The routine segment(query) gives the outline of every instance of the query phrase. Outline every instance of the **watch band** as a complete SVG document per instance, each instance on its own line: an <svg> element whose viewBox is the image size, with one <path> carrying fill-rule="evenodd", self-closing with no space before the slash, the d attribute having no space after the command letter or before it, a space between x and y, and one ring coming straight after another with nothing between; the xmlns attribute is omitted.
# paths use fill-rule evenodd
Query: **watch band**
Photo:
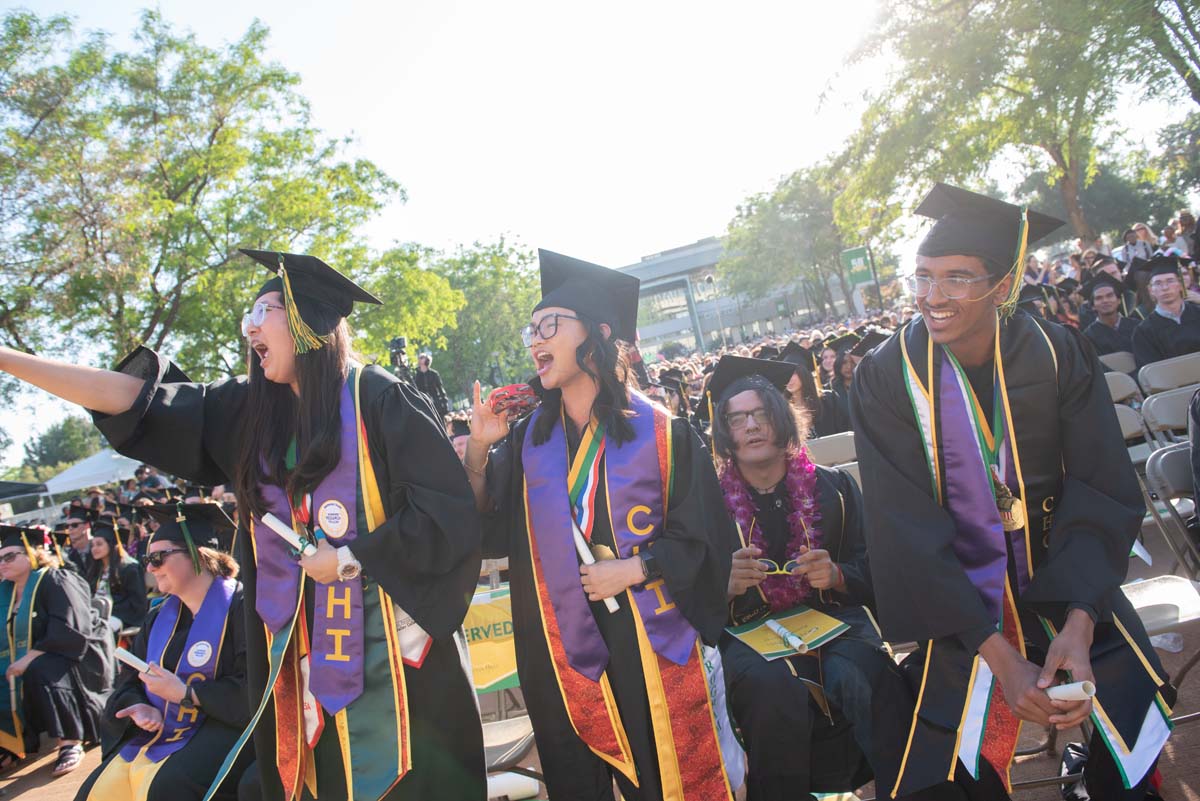
<svg viewBox="0 0 1200 801"><path fill-rule="evenodd" d="M643 571L645 575L645 583L656 579L661 578L662 574L657 561L653 554L648 549L640 552L638 557L641 559Z"/></svg>

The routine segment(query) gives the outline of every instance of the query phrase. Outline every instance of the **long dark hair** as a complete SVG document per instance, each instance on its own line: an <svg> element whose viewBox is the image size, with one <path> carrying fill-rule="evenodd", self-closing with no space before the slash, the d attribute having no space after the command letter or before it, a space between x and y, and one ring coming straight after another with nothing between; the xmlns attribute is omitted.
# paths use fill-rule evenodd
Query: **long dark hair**
<svg viewBox="0 0 1200 801"><path fill-rule="evenodd" d="M630 412L629 392L632 373L624 348L617 340L604 337L599 324L580 316L579 320L584 326L588 336L576 349L576 363L584 373L597 382L599 389L592 411L604 427L605 436L618 444L633 440L633 428L627 418ZM534 423L533 442L537 446L548 440L554 426L558 425L562 410L561 390L556 389L542 391L541 411ZM590 356L595 369L590 368L585 361Z"/></svg>
<svg viewBox="0 0 1200 801"><path fill-rule="evenodd" d="M117 546L105 540L108 545L107 571L110 593L120 592L124 590L120 575L120 567L134 560L126 554L124 558ZM94 593L101 575L105 569L102 560L92 559L88 564L88 572L87 579L92 592Z"/></svg>
<svg viewBox="0 0 1200 801"><path fill-rule="evenodd" d="M755 392L766 411L776 447L792 452L801 447L807 426L803 413L790 403L785 395L767 380L757 375L749 375L735 380L724 392L714 411L714 419L712 423L712 438L714 451L724 462L733 459L735 450L733 437L726 422L727 405L733 397L747 391Z"/></svg>
<svg viewBox="0 0 1200 801"><path fill-rule="evenodd" d="M257 353L248 350L249 393L238 436L240 446L235 475L236 497L255 515L261 517L267 510L259 489L261 484L269 483L284 487L289 498L297 498L312 491L336 466L340 458L341 434L340 395L350 367L352 334L345 319L333 317L332 311L297 296L297 303L305 319L316 331L330 330L328 340L323 347L295 357L299 394L294 394L288 385L267 381ZM284 462L293 436L297 443L296 467L289 473Z"/></svg>
<svg viewBox="0 0 1200 801"><path fill-rule="evenodd" d="M820 420L822 411L821 394L817 387L812 371L802 364L796 366L794 371L800 382L801 386L798 393L790 398L793 405L799 408L809 421L809 428Z"/></svg>

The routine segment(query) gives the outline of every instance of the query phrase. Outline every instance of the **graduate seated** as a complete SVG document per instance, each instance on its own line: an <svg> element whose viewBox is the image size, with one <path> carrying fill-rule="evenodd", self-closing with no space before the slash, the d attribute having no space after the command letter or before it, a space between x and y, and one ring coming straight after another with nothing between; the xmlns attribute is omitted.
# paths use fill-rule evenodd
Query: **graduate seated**
<svg viewBox="0 0 1200 801"><path fill-rule="evenodd" d="M1134 329L1132 340L1134 356L1139 369L1146 364L1200 351L1200 306L1187 300L1178 258L1171 256L1156 256L1149 264L1149 279L1147 287L1155 303L1154 311Z"/></svg>
<svg viewBox="0 0 1200 801"><path fill-rule="evenodd" d="M115 637L122 629L142 626L147 610L146 590L139 563L125 552L112 518L102 518L93 526L90 544L92 558L86 577L93 595L111 599L112 609L107 622Z"/></svg>
<svg viewBox="0 0 1200 801"><path fill-rule="evenodd" d="M5 621L5 636L0 642L0 669L4 670L11 690L0 694L0 773L6 772L29 755L37 752L41 734L57 739L59 754L52 775L60 776L77 768L83 756L82 743L100 741L100 716L113 680L113 643L106 628L91 606L90 594L84 580L73 571L55 567L59 560L43 548L42 531L0 524L0 620Z"/></svg>
<svg viewBox="0 0 1200 801"><path fill-rule="evenodd" d="M730 705L748 754L748 796L749 800L805 798L811 792L851 791L871 779L872 697L874 692L905 691L866 608L874 602L861 519L862 501L855 482L844 472L813 465L803 446L807 421L788 401L784 390L794 373L793 364L725 356L709 382L714 401L713 448L722 461L720 480L726 507L740 528L728 588L731 626L767 619L804 604L850 626L848 630L813 651L770 660L726 631L720 642Z"/></svg>
<svg viewBox="0 0 1200 801"><path fill-rule="evenodd" d="M217 504L164 504L148 508L162 523L148 543L143 561L165 598L150 614L130 650L137 658L150 664L146 673L124 665L104 712L105 724L120 733L105 745L104 761L82 785L76 800L117 801L134 799L183 801L202 798L251 715L246 684L246 647L241 583L237 581L238 567L230 555L217 550L218 532L232 530L233 524ZM236 798L236 785L245 766L253 760L253 749L246 749L216 797Z"/></svg>

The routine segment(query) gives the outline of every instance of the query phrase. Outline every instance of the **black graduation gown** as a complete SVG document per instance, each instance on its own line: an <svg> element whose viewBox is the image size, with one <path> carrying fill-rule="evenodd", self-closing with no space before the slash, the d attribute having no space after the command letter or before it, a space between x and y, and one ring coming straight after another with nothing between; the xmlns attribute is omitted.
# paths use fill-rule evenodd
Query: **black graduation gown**
<svg viewBox="0 0 1200 801"><path fill-rule="evenodd" d="M842 471L818 466L816 486L822 546L843 572L847 592L822 591L809 598L807 605L850 624L851 629L815 652L769 662L726 632L722 634L721 649L730 706L748 753L748 801L771 801L805 797L811 792L848 792L868 782L873 774L861 743L870 743L870 703L861 705L866 731L857 732L837 704L844 688L848 696L865 685L880 693L902 688L868 610L874 601L866 545L862 529L862 498L855 481ZM767 546L766 557L784 565L791 535L786 518L790 511L786 488L754 497ZM739 625L766 617L770 610L758 589L750 589L730 602L729 625ZM834 717L823 715L807 687L797 676L824 685ZM846 675L851 670L862 677Z"/></svg>
<svg viewBox="0 0 1200 801"><path fill-rule="evenodd" d="M390 799L483 799L485 784L481 726L470 683L461 666L458 647L452 635L460 628L478 578L480 561L478 515L466 475L433 408L417 390L376 366L363 368L360 402L374 468L387 518L374 532L357 539L351 549L363 566L364 587L377 582L433 639L421 669L405 666L413 768L386 797ZM143 348L119 368L146 381L132 409L114 417L93 413L98 427L117 451L198 484L230 484L238 456L238 433L249 390L245 376L204 384L163 382L170 362ZM245 595L248 688L253 702L261 698L268 677L267 648L263 624L255 609L255 568L248 531L243 526L236 541ZM282 799L282 788L275 767L275 720L273 704L268 704L254 735L264 800ZM306 608L311 616L315 583L305 580ZM334 721L327 716L325 733L336 732ZM344 773L340 766L327 772L335 779Z"/></svg>
<svg viewBox="0 0 1200 801"><path fill-rule="evenodd" d="M114 675L113 639L108 628L91 606L91 595L84 580L72 571L49 567L41 582L34 600L30 648L45 652L30 664L23 676L22 696L27 754L38 751L38 734L93 743L101 740L100 724L105 699L112 686Z"/></svg>
<svg viewBox="0 0 1200 801"><path fill-rule="evenodd" d="M92 560L90 552L84 552L76 551L74 548L68 547L64 549L64 555L76 573L82 577L86 577Z"/></svg>
<svg viewBox="0 0 1200 801"><path fill-rule="evenodd" d="M825 387L825 391L831 394L835 402L842 419L846 420L850 420L849 405L849 394L850 390L846 387L841 379L837 378L829 382Z"/></svg>
<svg viewBox="0 0 1200 801"><path fill-rule="evenodd" d="M520 421L490 455L487 486L495 508L483 516L484 558L508 558L516 655L521 687L533 726L547 790L553 799L610 799L613 776L608 766L592 753L575 732L562 701L543 630L524 515L522 447L531 416ZM664 530L650 547L675 604L708 645L717 644L726 616L725 593L730 567L729 542L736 539L708 453L685 419L672 420L675 478ZM589 604L612 657L607 670L639 775L640 788L635 788L620 774L615 776L625 798L650 800L661 797L661 785L647 697L632 614L625 598L619 597L620 611L611 615L601 601ZM592 541L613 546L612 526L607 513L596 514ZM594 504L597 511L608 509L603 481ZM573 453L580 439L573 432L568 437Z"/></svg>
<svg viewBox="0 0 1200 801"><path fill-rule="evenodd" d="M121 562L117 572L119 579L117 583L110 582L109 589L112 605L111 616L120 619L123 628L137 628L143 625L149 605L145 587L144 572L138 561L130 557ZM94 574L90 579L92 592L94 596L100 576L98 564L90 567Z"/></svg>
<svg viewBox="0 0 1200 801"><path fill-rule="evenodd" d="M1149 314L1137 327L1132 335L1133 350L1138 368L1150 363L1195 352L1200 351L1200 307L1190 302L1184 302L1180 324L1154 311Z"/></svg>
<svg viewBox="0 0 1200 801"><path fill-rule="evenodd" d="M186 801L203 798L218 769L250 718L252 712L246 684L246 643L242 588L238 586L231 600L222 643L213 680L194 683L194 694L206 718L184 747L167 759L150 784L146 801ZM129 720L115 718L116 713L133 705L150 703L143 683L134 669L123 666L104 710L105 737L102 762L84 782L76 796L77 801L86 801L96 780L127 742L142 730ZM191 611L181 603L178 623L164 653L162 665L175 671L182 660L193 618ZM130 651L144 661L147 657L149 634L161 609L161 604L147 615L144 626L131 645ZM219 797L236 798L238 777L253 758L253 750L248 747L222 787Z"/></svg>
<svg viewBox="0 0 1200 801"><path fill-rule="evenodd" d="M1112 328L1097 318L1083 330L1085 335L1091 342L1097 354L1101 356L1119 352L1133 352L1133 332L1139 325L1128 317L1118 316L1117 326Z"/></svg>
<svg viewBox="0 0 1200 801"><path fill-rule="evenodd" d="M848 407L844 398L839 398L834 392L827 390L821 390L819 397L819 416L815 416L810 422L809 438L817 438L845 432L850 430L850 424L848 414Z"/></svg>
<svg viewBox="0 0 1200 801"><path fill-rule="evenodd" d="M1144 511L1141 493L1122 438L1099 362L1079 332L1018 311L1000 328L1008 394L1024 478L1033 577L1016 602L1033 662L1047 639L1034 614L1042 616L1060 628L1069 608L1084 607L1096 615L1092 660L1119 652L1133 657L1115 622L1119 619L1159 677L1166 677L1137 616L1120 588ZM957 532L953 518L934 498L925 452L905 383L900 338L904 336L922 382L929 333L917 317L858 365L851 402L865 505L865 526L882 635L889 642L918 641L923 647L904 661L914 691L885 714L876 713L876 731L891 725L892 738L878 734L879 744L897 750L887 756L887 769L876 763L877 785L890 795L909 733L926 647L961 667L997 627L951 546ZM920 716L922 736L936 730L953 745L962 710L961 699L941 704L945 689L959 687L940 672L927 683ZM1155 687L1146 698L1147 675L1134 658L1126 677L1096 677L1103 695L1106 681L1120 688L1109 697L1109 714L1140 723ZM906 774L945 776L947 763L936 762L937 754L914 743ZM1169 704L1175 695L1165 681L1158 689ZM1091 748L1093 757L1108 757L1106 747Z"/></svg>

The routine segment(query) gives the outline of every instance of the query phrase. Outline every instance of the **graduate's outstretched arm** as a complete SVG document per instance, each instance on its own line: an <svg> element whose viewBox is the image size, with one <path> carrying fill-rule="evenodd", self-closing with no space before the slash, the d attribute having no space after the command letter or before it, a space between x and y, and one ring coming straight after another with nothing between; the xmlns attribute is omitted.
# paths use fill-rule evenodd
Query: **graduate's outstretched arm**
<svg viewBox="0 0 1200 801"><path fill-rule="evenodd" d="M134 404L143 382L135 377L116 372L56 361L6 348L0 346L0 369L18 379L40 388L53 395L91 410L112 415L126 411Z"/></svg>

